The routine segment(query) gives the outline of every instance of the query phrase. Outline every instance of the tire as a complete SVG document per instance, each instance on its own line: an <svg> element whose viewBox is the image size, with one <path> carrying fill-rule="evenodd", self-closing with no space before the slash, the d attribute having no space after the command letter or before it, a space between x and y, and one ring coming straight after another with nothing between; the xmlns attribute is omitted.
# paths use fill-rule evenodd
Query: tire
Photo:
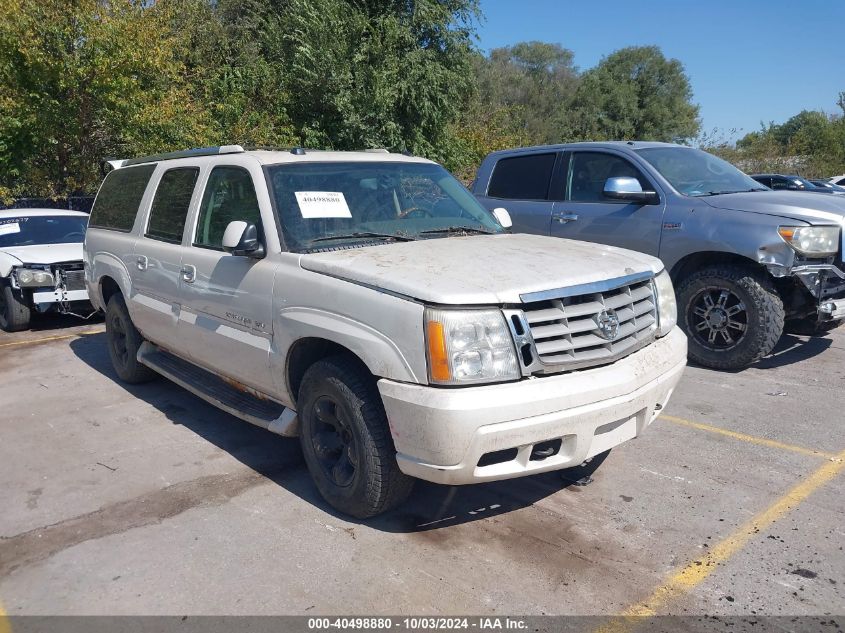
<svg viewBox="0 0 845 633"><path fill-rule="evenodd" d="M107 305L105 315L107 346L113 366L119 378L126 383L135 384L147 382L157 377L155 372L137 361L137 352L144 340L132 322L122 295L117 293L110 298Z"/></svg>
<svg viewBox="0 0 845 633"><path fill-rule="evenodd" d="M30 324L31 311L29 306L25 301L22 292L12 287L8 280L2 279L0 282L0 329L9 332L21 331L29 328Z"/></svg>
<svg viewBox="0 0 845 633"><path fill-rule="evenodd" d="M366 369L353 359L345 356L335 356L317 362L306 371L300 389L296 408L301 427L300 440L308 469L322 497L335 509L357 518L369 518L398 506L410 494L414 481L399 470L385 412L374 381Z"/></svg>
<svg viewBox="0 0 845 633"><path fill-rule="evenodd" d="M692 274L681 281L677 291L679 324L688 337L688 355L694 361L711 369L734 370L745 368L771 352L782 335L784 327L784 309L782 301L770 279L763 274L746 267L732 265L714 265Z"/></svg>

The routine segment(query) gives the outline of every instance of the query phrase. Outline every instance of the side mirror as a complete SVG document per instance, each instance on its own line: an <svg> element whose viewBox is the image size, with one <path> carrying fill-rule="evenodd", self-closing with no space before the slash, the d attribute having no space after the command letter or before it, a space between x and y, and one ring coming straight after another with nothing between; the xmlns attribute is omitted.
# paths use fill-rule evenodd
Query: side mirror
<svg viewBox="0 0 845 633"><path fill-rule="evenodd" d="M499 207L492 210L492 214L499 223L506 229L510 229L512 226L512 220L508 212L505 208Z"/></svg>
<svg viewBox="0 0 845 633"><path fill-rule="evenodd" d="M223 250L235 256L245 256L258 259L263 257L265 253L264 247L258 236L258 229L254 224L243 221L232 221L227 226L223 235L222 244Z"/></svg>
<svg viewBox="0 0 845 633"><path fill-rule="evenodd" d="M606 197L621 200L625 200L650 204L657 202L658 198L656 192L643 190L638 179L631 177L611 177L606 180L603 192Z"/></svg>

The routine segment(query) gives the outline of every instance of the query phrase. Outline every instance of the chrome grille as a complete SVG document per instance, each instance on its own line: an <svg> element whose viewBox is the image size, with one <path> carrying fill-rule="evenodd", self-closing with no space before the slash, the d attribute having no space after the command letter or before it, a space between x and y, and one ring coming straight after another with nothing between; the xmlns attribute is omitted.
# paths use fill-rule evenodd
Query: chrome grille
<svg viewBox="0 0 845 633"><path fill-rule="evenodd" d="M524 344L520 352L526 373L550 373L612 362L637 350L653 340L657 326L657 305L652 278L640 279L619 285L598 291L526 303L520 311L509 311L510 326L519 342ZM520 338L520 326L524 331Z"/></svg>

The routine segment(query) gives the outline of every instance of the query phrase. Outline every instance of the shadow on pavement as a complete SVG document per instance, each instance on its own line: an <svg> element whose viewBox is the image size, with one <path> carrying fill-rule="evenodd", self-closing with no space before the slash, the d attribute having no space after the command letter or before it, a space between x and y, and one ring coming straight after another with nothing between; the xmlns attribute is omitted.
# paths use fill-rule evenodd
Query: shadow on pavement
<svg viewBox="0 0 845 633"><path fill-rule="evenodd" d="M132 395L150 404L163 413L172 423L182 425L260 474L329 514L348 522L363 523L377 530L402 533L427 531L466 523L511 512L529 506L591 474L601 463L599 459L583 467L564 471L565 480L558 471L518 479L467 486L444 486L418 480L409 499L398 509L372 519L360 521L337 512L324 501L313 484L302 457L298 439L280 437L229 415L163 378L143 385L128 385L120 382L113 370L107 351L104 334L95 334L71 341L70 347L78 358L104 376L118 383Z"/></svg>

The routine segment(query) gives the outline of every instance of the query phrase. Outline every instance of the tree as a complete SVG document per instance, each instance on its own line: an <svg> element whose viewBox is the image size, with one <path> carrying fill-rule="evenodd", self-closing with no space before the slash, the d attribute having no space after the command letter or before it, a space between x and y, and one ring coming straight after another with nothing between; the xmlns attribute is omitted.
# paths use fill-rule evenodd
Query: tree
<svg viewBox="0 0 845 633"><path fill-rule="evenodd" d="M477 14L476 0L418 0L411 2L392 0L289 0L279 15L278 40L272 43L283 59L287 70L286 84L290 97L289 114L303 146L345 149L380 147L408 151L447 161L455 145L448 131L463 111L472 88L471 55L472 21Z"/></svg>
<svg viewBox="0 0 845 633"><path fill-rule="evenodd" d="M0 179L4 196L17 195L61 196L95 189L99 180L98 163L104 156L151 152L197 144L207 135L210 120L192 98L177 52L179 46L169 27L172 17L167 6L140 0L117 2L79 0L69 3L58 0L3 0L0 16Z"/></svg>
<svg viewBox="0 0 845 633"><path fill-rule="evenodd" d="M494 112L508 112L515 117L514 126L522 129L520 135L535 144L556 142L560 140L560 133L566 113L565 104L571 99L578 83L578 70L573 64L574 53L558 44L531 41L492 50L488 58L478 56L475 61L475 73L478 83L477 101L481 109Z"/></svg>
<svg viewBox="0 0 845 633"><path fill-rule="evenodd" d="M698 116L699 107L691 102L693 92L680 60L666 59L657 46L623 48L602 59L596 67L583 74L570 106L571 118L562 135L571 139L605 140L610 139L633 139L684 142L697 135L700 127Z"/></svg>

